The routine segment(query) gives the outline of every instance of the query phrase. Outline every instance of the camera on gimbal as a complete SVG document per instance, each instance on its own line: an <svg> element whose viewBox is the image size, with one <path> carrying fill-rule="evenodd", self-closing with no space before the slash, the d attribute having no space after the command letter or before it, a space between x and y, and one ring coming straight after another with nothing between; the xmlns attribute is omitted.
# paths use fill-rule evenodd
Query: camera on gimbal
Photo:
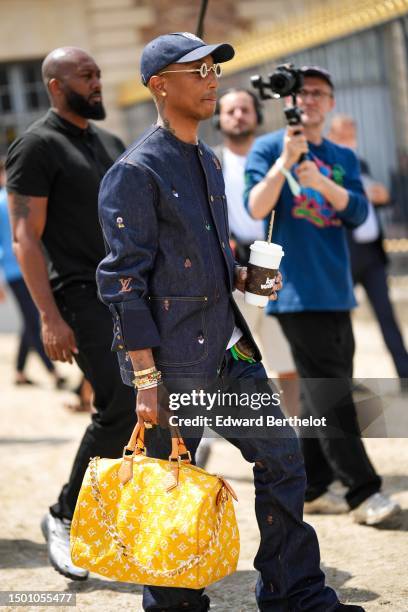
<svg viewBox="0 0 408 612"><path fill-rule="evenodd" d="M283 64L277 66L274 72L268 75L267 79L263 79L260 75L251 76L250 80L253 87L258 90L261 100L270 99L279 99L283 97L291 96L292 100L292 105L285 108L284 113L288 124L293 126L301 124L301 115L302 111L296 106L296 96L303 86L303 75L300 69L295 68L293 64ZM271 90L272 94L267 93L267 90Z"/></svg>

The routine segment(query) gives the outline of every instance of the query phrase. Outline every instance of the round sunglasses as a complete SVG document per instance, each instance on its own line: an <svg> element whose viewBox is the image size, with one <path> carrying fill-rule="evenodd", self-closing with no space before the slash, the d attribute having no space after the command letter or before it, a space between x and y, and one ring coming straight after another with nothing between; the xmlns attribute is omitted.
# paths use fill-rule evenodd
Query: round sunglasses
<svg viewBox="0 0 408 612"><path fill-rule="evenodd" d="M183 73L181 72L190 73L199 73L202 79L205 79L212 70L216 77L220 78L222 74L222 67L220 64L216 63L211 66L207 66L204 62L200 67L196 69L168 70L160 72L159 75L170 73Z"/></svg>

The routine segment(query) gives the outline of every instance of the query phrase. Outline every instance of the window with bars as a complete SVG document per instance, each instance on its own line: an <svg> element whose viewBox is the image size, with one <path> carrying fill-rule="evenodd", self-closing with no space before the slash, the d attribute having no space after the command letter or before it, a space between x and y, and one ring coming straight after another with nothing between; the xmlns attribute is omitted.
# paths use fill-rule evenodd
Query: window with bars
<svg viewBox="0 0 408 612"><path fill-rule="evenodd" d="M9 144L33 121L39 117L49 106L48 98L41 77L41 60L34 60L25 62L0 64L0 155L5 153Z"/></svg>
<svg viewBox="0 0 408 612"><path fill-rule="evenodd" d="M8 75L7 71L5 67L0 67L0 113L6 113L11 111L11 98L9 88L9 82Z"/></svg>

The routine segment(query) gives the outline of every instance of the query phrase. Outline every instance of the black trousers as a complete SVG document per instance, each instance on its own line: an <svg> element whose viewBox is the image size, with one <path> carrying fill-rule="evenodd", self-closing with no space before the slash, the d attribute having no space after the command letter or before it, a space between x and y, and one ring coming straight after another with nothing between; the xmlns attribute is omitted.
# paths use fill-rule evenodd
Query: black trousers
<svg viewBox="0 0 408 612"><path fill-rule="evenodd" d="M302 437L301 444L304 455L307 481L305 500L310 501L323 494L334 479L338 479L348 488L346 499L352 509L381 489L381 480L370 462L359 434L356 412L351 391L351 384L354 350L354 340L350 316L349 312L306 312L277 314L282 329L289 343L301 381L302 397L302 416L326 417L326 427L315 427L313 437Z"/></svg>
<svg viewBox="0 0 408 612"><path fill-rule="evenodd" d="M79 351L76 360L80 368L93 387L94 393L94 404L97 411L92 417L92 422L87 428L79 446L68 481L62 489L57 503L49 509L55 517L71 519L74 511L79 490L90 458L96 456L111 458L119 458L136 422L135 407L135 394L133 389L124 385L121 379L116 355L111 352L113 322L108 308L100 302L97 296L95 284L90 283L75 286L59 291L55 297L62 316L73 329Z"/></svg>
<svg viewBox="0 0 408 612"><path fill-rule="evenodd" d="M355 284L360 283L364 288L379 323L384 340L393 360L398 376L402 378L408 378L408 353L405 347L401 332L397 323L389 295L386 274L386 268L383 255L378 242L360 244L353 242L350 247L353 280Z"/></svg>

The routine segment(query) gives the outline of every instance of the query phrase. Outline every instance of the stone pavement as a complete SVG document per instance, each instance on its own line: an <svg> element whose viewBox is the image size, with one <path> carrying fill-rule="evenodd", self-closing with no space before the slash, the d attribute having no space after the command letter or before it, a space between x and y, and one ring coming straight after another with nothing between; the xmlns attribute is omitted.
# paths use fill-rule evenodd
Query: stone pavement
<svg viewBox="0 0 408 612"><path fill-rule="evenodd" d="M31 357L28 373L41 384L33 388L16 388L11 384L12 362L16 341L12 334L1 334L0 339L0 466L1 503L0 508L0 574L2 590L46 590L77 593L77 610L84 611L112 612L118 608L139 612L141 608L141 587L134 585L106 581L94 575L85 583L72 582L59 575L48 565L46 551L39 524L48 505L53 502L68 474L76 447L89 418L87 415L71 414L61 404L73 398L68 392L54 391L36 358ZM387 610L394 612L408 612L408 585L406 568L408 553L408 446L404 438L383 439L371 438L366 441L370 456L384 479L384 488L402 505L403 513L379 529L354 525L349 516L327 517L307 517L317 531L321 546L322 562L328 581L338 592L343 601L362 604L368 612ZM208 469L225 475L237 491L239 502L236 507L241 533L241 554L237 574L207 589L212 598L212 609L221 612L256 612L254 593L256 578L252 562L259 541L253 507L254 496L251 469L242 459L238 451L223 441L216 441ZM371 319L368 309L364 304L354 317L357 343L356 376L361 378L390 377L394 374L376 325ZM398 286L393 289L408 343L408 288ZM406 401L399 400L394 412L406 423L407 418ZM63 365L62 369L74 385L78 374L74 367ZM395 413L391 424L394 434L399 432ZM44 609L25 606L25 610ZM53 606L43 610L62 609Z"/></svg>

